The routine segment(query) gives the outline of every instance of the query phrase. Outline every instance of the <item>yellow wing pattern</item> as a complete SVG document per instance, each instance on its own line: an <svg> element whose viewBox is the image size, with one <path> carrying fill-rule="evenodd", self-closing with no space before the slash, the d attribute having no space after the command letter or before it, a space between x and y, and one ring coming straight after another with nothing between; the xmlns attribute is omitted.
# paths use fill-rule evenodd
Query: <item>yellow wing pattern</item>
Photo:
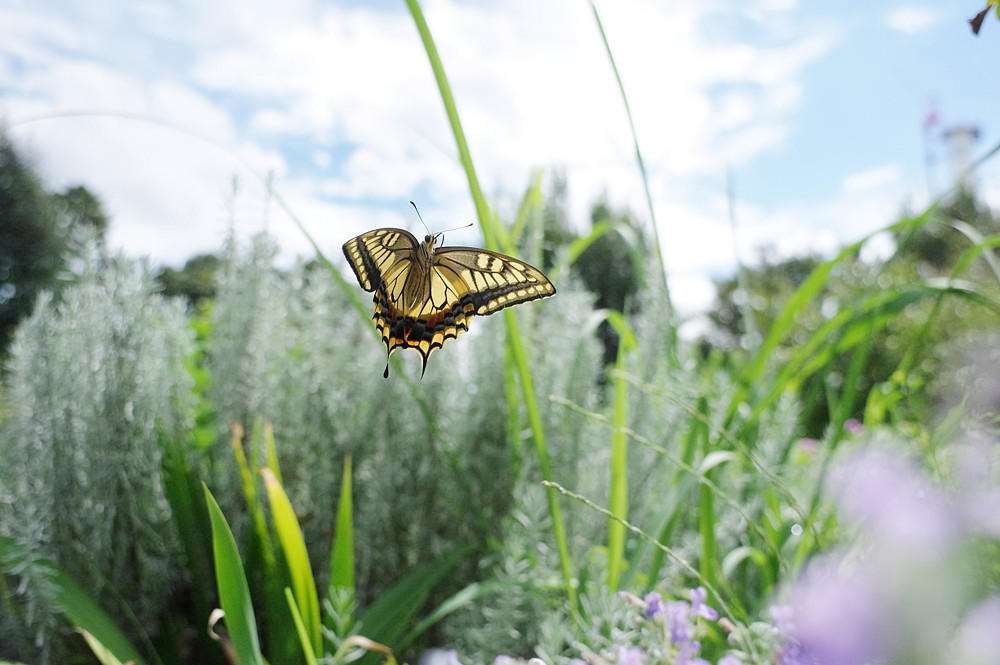
<svg viewBox="0 0 1000 665"><path fill-rule="evenodd" d="M344 252L362 288L374 294L374 321L390 356L398 348L415 348L422 357L422 375L431 352L467 330L470 320L477 315L484 316L509 306L553 295L556 289L542 272L526 263L505 255L481 249L464 247L435 248L436 236L426 236L422 244L406 230L386 228L368 232L350 240L344 246ZM383 376L388 377L388 363Z"/></svg>

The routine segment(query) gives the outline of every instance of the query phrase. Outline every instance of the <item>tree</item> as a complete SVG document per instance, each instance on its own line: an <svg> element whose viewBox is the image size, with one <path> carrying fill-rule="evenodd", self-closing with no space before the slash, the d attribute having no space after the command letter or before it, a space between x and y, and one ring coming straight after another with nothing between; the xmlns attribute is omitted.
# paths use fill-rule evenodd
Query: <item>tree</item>
<svg viewBox="0 0 1000 665"><path fill-rule="evenodd" d="M39 291L52 285L64 263L66 248L65 234L60 225L59 208L45 189L29 164L21 157L5 134L0 131L0 355L6 350L12 338L17 323L31 312L36 295Z"/></svg>
<svg viewBox="0 0 1000 665"><path fill-rule="evenodd" d="M0 130L0 357L5 353L18 322L31 313L36 296L42 289L57 290L65 273L64 269L74 247L74 236L89 227L98 244L102 245L108 221L99 199L83 186L73 186L60 193L53 193L46 189L30 164L17 150L5 133Z"/></svg>
<svg viewBox="0 0 1000 665"><path fill-rule="evenodd" d="M169 267L164 268L156 275L156 280L160 285L165 296L185 296L192 307L197 306L200 301L215 298L217 286L216 275L220 261L219 257L214 254L200 254L189 259L180 271Z"/></svg>
<svg viewBox="0 0 1000 665"><path fill-rule="evenodd" d="M576 259L572 269L589 291L595 295L596 308L614 310L626 315L635 313L638 308L638 296L643 280L642 268L647 257L641 229L628 211L614 211L604 202L597 202L591 209L591 226L592 232L602 225L605 229ZM605 366L615 361L618 349L618 333L606 320L598 326L597 335L604 347L603 360Z"/></svg>

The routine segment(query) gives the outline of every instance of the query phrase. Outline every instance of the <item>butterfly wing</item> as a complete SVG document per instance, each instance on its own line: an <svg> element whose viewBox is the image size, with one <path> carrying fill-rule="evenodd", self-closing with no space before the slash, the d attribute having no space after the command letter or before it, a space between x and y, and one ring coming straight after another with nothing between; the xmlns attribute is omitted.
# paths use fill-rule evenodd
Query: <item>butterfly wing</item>
<svg viewBox="0 0 1000 665"><path fill-rule="evenodd" d="M365 291L372 292L379 288L386 278L393 280L402 273L408 272L410 267L416 262L420 244L413 235L403 229L383 228L365 233L346 242L343 247L345 255L361 286Z"/></svg>
<svg viewBox="0 0 1000 665"><path fill-rule="evenodd" d="M506 307L553 295L557 290L541 271L527 263L506 255L482 249L463 247L449 247L438 250L435 255L435 266L441 271L457 276L467 287L467 292L477 315L489 315Z"/></svg>

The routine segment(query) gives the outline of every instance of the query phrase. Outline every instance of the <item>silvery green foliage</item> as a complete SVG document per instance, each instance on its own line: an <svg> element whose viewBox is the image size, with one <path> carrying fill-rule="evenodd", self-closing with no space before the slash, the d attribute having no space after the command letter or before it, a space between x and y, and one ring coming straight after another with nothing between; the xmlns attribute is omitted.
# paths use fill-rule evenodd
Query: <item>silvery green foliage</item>
<svg viewBox="0 0 1000 665"><path fill-rule="evenodd" d="M231 242L219 287L209 365L212 381L211 396L222 425L236 419L247 428L256 416L273 423L286 489L302 520L316 571L325 573L343 461L349 453L354 459L354 504L359 588L378 594L412 566L470 542L482 547L501 536L502 519L515 503L516 485L530 474L529 492L541 492L524 410L511 422L506 404L504 376L505 355L503 315L475 319L471 332L433 353L422 380L416 352L397 352L402 370L391 364L389 380L382 377L386 351L376 336L369 316L361 317L325 268L297 266L284 274L275 267L273 242L258 236L246 250ZM533 362L542 417L553 424L550 447L573 459L581 421L546 399L556 389L588 405L592 400L596 345L583 327L590 303L561 289L559 297L517 308L526 350ZM216 483L236 489L230 453L221 445L214 460L223 470ZM368 311L372 296L357 290ZM230 507L238 506L234 491L229 492Z"/></svg>
<svg viewBox="0 0 1000 665"><path fill-rule="evenodd" d="M170 513L161 482L161 439L182 439L188 431L192 405L190 377L183 365L193 346L182 308L155 295L149 268L117 257L88 266L77 284L65 290L59 302L41 297L31 318L21 325L11 350L4 403L8 413L0 432L0 492L0 533L14 538L35 556L50 559L67 572L125 627L123 601L145 629L153 631L177 579L176 550ZM16 593L25 601L28 621L37 632L38 657L43 663L59 656L50 650L55 622L42 597L43 580L24 578Z"/></svg>

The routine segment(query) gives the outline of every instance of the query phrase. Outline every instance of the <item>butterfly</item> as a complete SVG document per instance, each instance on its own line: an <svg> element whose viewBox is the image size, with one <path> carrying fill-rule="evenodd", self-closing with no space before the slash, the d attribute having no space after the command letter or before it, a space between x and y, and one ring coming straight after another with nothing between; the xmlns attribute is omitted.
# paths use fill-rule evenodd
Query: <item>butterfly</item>
<svg viewBox="0 0 1000 665"><path fill-rule="evenodd" d="M422 378L430 353L467 330L470 322L475 316L486 316L509 306L554 295L557 290L540 270L520 260L496 252L470 247L435 247L441 234L426 235L421 243L405 229L382 228L365 233L346 242L343 247L344 253L362 288L368 292L374 292L374 322L387 350L387 362L383 377L388 378L388 357L397 349L415 348L422 357Z"/></svg>

